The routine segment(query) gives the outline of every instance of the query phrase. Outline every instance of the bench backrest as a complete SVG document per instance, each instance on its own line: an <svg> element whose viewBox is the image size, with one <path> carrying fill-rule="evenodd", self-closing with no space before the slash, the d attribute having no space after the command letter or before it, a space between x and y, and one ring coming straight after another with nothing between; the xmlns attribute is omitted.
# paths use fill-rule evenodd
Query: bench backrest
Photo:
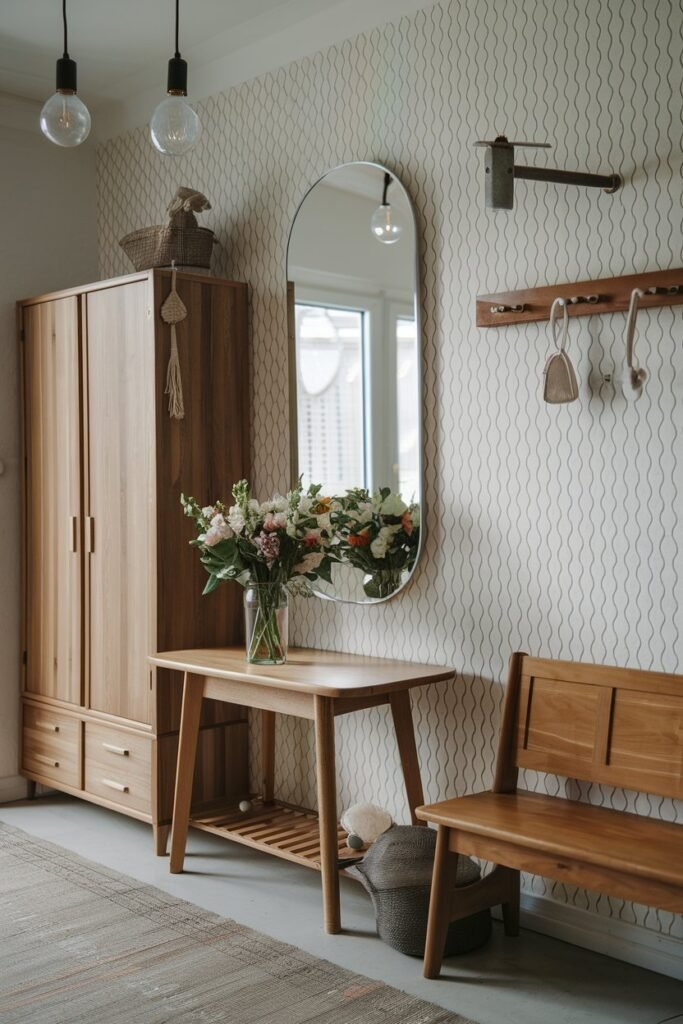
<svg viewBox="0 0 683 1024"><path fill-rule="evenodd" d="M675 798L683 798L683 676L597 665L534 658L516 653L511 660L494 790L501 792L515 790L518 767Z"/></svg>

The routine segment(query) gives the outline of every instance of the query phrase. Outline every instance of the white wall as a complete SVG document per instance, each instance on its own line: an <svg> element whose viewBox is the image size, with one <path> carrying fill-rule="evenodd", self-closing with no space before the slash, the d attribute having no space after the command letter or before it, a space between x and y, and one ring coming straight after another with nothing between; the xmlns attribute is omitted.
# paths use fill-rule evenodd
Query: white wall
<svg viewBox="0 0 683 1024"><path fill-rule="evenodd" d="M26 130L4 124L0 146L0 236L2 240L0 251L0 458L6 467L0 479L0 801L20 797L24 792L24 782L18 778L19 602L20 526L18 386L15 300L98 278L96 253L94 151L91 146L69 151L56 148L36 132L37 108L28 103L17 104L0 97L0 116L7 114L6 121L27 125Z"/></svg>

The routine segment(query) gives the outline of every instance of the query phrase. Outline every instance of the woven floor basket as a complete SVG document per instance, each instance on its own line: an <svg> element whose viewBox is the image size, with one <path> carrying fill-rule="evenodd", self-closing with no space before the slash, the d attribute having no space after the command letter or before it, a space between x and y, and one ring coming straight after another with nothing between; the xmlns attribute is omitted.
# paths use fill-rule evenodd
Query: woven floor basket
<svg viewBox="0 0 683 1024"><path fill-rule="evenodd" d="M141 229L126 235L119 243L138 271L150 269L155 267L170 266L174 260L178 266L194 266L209 269L214 241L214 231L201 227L180 227L169 225L161 225Z"/></svg>
<svg viewBox="0 0 683 1024"><path fill-rule="evenodd" d="M371 896L376 915L378 934L384 942L406 955L422 957L424 953L431 886L431 877L435 851L436 832L428 828L412 826L394 826L376 840L361 863L347 869L347 873L360 881ZM470 951L484 944L491 935L491 915L488 909L449 924L444 953L446 957ZM465 887L479 879L480 871L476 863L469 858L460 855L454 887Z"/></svg>

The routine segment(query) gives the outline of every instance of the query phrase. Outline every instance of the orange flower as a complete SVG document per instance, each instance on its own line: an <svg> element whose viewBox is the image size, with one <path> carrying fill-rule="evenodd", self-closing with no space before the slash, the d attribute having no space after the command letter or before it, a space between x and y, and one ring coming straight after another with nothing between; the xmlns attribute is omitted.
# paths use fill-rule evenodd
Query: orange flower
<svg viewBox="0 0 683 1024"><path fill-rule="evenodd" d="M370 532L368 528L364 528L364 529L355 534L349 534L348 541L351 546L358 547L364 547L370 545Z"/></svg>
<svg viewBox="0 0 683 1024"><path fill-rule="evenodd" d="M316 505L313 509L313 513L316 515L323 515L330 511L331 504L332 500L331 497L319 497Z"/></svg>
<svg viewBox="0 0 683 1024"><path fill-rule="evenodd" d="M402 516L401 521L403 529L407 536L411 535L413 531L413 526L412 517L410 509L406 509Z"/></svg>

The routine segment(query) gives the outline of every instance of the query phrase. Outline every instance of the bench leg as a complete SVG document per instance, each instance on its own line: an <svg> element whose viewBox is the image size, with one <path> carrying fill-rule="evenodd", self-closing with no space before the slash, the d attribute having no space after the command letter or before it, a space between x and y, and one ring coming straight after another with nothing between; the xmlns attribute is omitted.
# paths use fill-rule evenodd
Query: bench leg
<svg viewBox="0 0 683 1024"><path fill-rule="evenodd" d="M437 978L440 973L448 926L451 919L451 900L456 877L458 855L449 850L450 829L445 826L439 826L437 840L430 900L424 964L424 977L431 979Z"/></svg>
<svg viewBox="0 0 683 1024"><path fill-rule="evenodd" d="M519 935L520 915L520 871L509 868L499 867L497 870L504 873L507 878L510 896L507 901L502 903L502 910L505 935L515 937Z"/></svg>

